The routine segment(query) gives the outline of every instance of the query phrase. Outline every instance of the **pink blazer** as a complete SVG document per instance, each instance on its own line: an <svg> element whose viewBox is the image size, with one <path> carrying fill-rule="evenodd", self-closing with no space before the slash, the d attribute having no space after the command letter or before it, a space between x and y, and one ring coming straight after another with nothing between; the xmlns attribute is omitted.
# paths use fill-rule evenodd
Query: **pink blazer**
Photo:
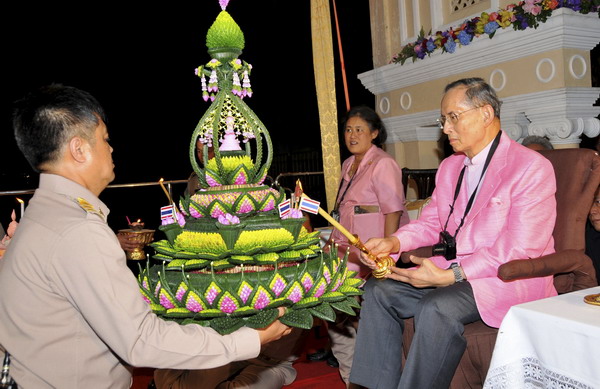
<svg viewBox="0 0 600 389"><path fill-rule="evenodd" d="M554 253L554 241L552 235L556 218L555 177L551 163L540 154L522 146L503 133L498 147L487 170L474 203L457 237L457 261L449 261L439 256L431 258L437 266L444 269L448 268L451 262L459 262L473 288L476 303L483 321L493 327L499 327L504 316L512 305L556 295L552 276L505 282L497 278L497 270L500 265L510 260L531 258ZM444 160L441 164L436 177L436 187L430 203L423 209L420 218L401 228L394 234L401 243L401 250L406 251L437 243L441 231L448 216L459 174L464 165L465 155L457 153ZM447 229L452 235L456 231L467 203L466 179L463 184Z"/></svg>

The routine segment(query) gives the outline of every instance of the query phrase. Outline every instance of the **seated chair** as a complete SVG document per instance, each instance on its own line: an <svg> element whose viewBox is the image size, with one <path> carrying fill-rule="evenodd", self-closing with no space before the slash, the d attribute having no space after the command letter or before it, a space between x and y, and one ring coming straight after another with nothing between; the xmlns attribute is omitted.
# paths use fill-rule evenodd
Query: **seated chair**
<svg viewBox="0 0 600 389"><path fill-rule="evenodd" d="M413 180L416 186L416 190L418 199L425 199L431 196L435 187L435 176L438 169L411 169L404 167L406 168L402 168L402 182L404 189L405 198L408 192L409 180Z"/></svg>
<svg viewBox="0 0 600 389"><path fill-rule="evenodd" d="M417 199L407 199L405 202L405 206L409 215L410 220L417 219L420 215L422 208L430 202L431 195L435 187L435 175L438 169L414 169L402 168L402 181L404 189L405 198L408 192L408 186L414 181ZM411 181L409 185L409 180Z"/></svg>
<svg viewBox="0 0 600 389"><path fill-rule="evenodd" d="M550 160L554 167L557 184L557 219L553 233L556 253L533 259L514 259L500 266L498 270L498 277L507 282L518 279L554 275L554 284L559 294L592 287L598 285L591 259L584 254L585 244L585 224L594 196L595 191L600 183L600 158L595 151L588 149L558 149L539 152ZM467 340L467 347L456 372L450 387L458 389L473 388L482 388L489 367L498 329L486 325L481 321L465 325L464 335ZM407 356L414 330L413 319L408 319L406 323L403 339L404 343L403 360ZM402 262L407 263L410 254L426 257L431 256L431 247L417 249L412 252L402 253L401 258Z"/></svg>

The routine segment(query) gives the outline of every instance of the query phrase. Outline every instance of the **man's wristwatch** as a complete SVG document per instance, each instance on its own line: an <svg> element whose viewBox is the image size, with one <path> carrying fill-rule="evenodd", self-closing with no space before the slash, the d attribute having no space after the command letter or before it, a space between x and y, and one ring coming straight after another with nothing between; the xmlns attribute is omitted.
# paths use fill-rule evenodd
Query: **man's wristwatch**
<svg viewBox="0 0 600 389"><path fill-rule="evenodd" d="M457 263L452 263L450 267L452 270L454 274L455 282L457 283L465 281L465 278L463 277L461 269L459 264Z"/></svg>

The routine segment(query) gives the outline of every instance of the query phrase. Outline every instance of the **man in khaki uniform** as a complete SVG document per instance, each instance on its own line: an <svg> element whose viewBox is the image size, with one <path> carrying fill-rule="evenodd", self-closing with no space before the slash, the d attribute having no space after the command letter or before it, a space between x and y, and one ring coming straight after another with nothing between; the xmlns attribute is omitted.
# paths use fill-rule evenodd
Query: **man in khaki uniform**
<svg viewBox="0 0 600 389"><path fill-rule="evenodd" d="M20 388L128 388L131 384L131 366L190 369L212 368L232 362L257 357L262 344L279 338L292 330L277 321L262 331L244 328L222 337L213 330L195 325L184 326L158 319L141 298L136 279L126 265L125 255L106 220L109 210L97 196L114 179L113 164L103 109L90 94L71 87L51 85L29 95L17 104L13 123L18 146L34 169L41 172L39 186L0 265L0 345L13 357L10 372Z"/></svg>

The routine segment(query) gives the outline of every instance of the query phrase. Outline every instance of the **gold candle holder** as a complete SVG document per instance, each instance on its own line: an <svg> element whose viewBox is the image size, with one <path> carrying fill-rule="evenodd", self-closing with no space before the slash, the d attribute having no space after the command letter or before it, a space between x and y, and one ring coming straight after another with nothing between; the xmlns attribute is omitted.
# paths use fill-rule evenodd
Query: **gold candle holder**
<svg viewBox="0 0 600 389"><path fill-rule="evenodd" d="M155 230L143 229L139 230L129 229L122 229L118 232L124 234L130 242L131 241L137 243L137 246L132 250L126 250L126 256L127 260L142 260L146 259L146 255L144 251L144 247L149 243L153 241L154 237Z"/></svg>
<svg viewBox="0 0 600 389"><path fill-rule="evenodd" d="M328 221L332 226L340 231L347 238L349 242L376 263L377 268L372 271L373 276L376 278L384 278L384 276L391 273L390 267L395 266L395 261L389 256L379 258L373 255L364 245L357 236L352 234L344 227L320 207L319 206L318 213ZM302 196L309 197L303 194Z"/></svg>

